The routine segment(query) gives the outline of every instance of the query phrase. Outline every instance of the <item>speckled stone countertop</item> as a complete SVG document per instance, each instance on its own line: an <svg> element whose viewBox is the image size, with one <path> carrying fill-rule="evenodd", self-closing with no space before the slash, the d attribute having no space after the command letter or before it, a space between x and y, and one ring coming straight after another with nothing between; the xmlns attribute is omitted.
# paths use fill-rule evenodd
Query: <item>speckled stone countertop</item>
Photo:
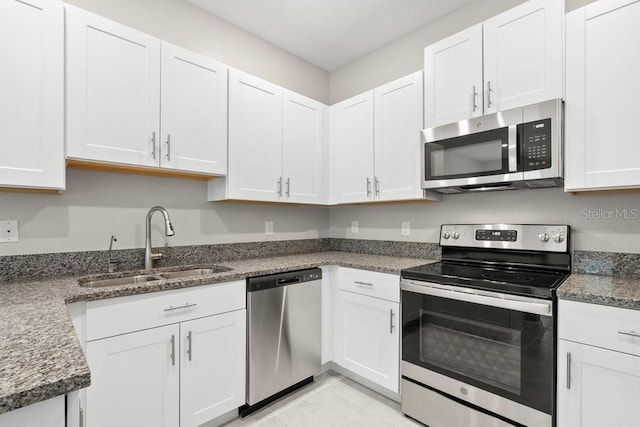
<svg viewBox="0 0 640 427"><path fill-rule="evenodd" d="M0 284L0 414L25 406L89 386L90 374L86 360L69 315L66 304L173 289L230 281L255 276L326 265L332 265L397 274L403 269L427 263L432 260L343 252L319 252L314 253L267 258L261 258L215 263L232 270L195 278L163 280L133 285L123 285L106 288L86 288L78 286L78 277L72 277L6 282ZM170 267L160 270L170 271L179 269ZM97 279L104 275L90 276Z"/></svg>
<svg viewBox="0 0 640 427"><path fill-rule="evenodd" d="M605 276L585 274L572 274L558 289L557 294L559 298L574 300L583 302L613 306L624 308L640 310L640 278L626 277Z"/></svg>

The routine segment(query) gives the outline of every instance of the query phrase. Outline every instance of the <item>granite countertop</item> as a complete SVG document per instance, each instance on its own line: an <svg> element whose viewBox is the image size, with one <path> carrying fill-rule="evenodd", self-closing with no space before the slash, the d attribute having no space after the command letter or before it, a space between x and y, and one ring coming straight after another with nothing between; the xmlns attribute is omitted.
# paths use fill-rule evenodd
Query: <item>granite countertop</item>
<svg viewBox="0 0 640 427"><path fill-rule="evenodd" d="M640 278L626 277L605 276L586 274L572 274L558 289L557 294L559 298L631 309L640 310Z"/></svg>
<svg viewBox="0 0 640 427"><path fill-rule="evenodd" d="M326 265L333 265L396 274L401 270L433 261L425 259L396 257L346 252L319 252L313 253L215 263L232 270L196 278L164 280L133 285L124 285L105 288L83 288L78 285L78 277L69 277L0 283L0 414L25 406L90 386L90 372L80 344L71 321L66 305L75 302L96 300L243 279L247 277ZM169 271L178 269L169 267L160 270Z"/></svg>

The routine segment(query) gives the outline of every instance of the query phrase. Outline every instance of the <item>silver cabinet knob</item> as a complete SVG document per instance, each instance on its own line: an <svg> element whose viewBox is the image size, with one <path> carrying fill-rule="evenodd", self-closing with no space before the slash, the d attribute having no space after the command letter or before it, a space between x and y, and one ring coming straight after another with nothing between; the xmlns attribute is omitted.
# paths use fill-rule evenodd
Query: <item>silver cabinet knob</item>
<svg viewBox="0 0 640 427"><path fill-rule="evenodd" d="M539 240L544 243L548 242L549 240L549 235L546 233L540 233L539 236Z"/></svg>

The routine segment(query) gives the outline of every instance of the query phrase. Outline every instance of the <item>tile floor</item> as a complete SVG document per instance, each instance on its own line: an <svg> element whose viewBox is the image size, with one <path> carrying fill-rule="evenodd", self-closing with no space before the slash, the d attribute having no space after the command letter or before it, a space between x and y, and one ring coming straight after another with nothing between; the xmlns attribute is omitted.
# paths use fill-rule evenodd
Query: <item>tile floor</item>
<svg viewBox="0 0 640 427"><path fill-rule="evenodd" d="M224 427L244 427L251 426L274 427L328 427L387 426L391 427L406 426L423 426L402 414L399 404L380 395L334 372L327 372L317 377L313 383L278 401L242 419L238 418L224 425Z"/></svg>

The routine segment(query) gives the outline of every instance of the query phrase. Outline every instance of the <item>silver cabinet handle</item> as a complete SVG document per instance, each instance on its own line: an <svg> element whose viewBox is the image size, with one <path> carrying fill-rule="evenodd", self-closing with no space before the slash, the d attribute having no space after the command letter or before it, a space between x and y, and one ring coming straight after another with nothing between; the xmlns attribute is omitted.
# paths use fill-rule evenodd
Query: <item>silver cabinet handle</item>
<svg viewBox="0 0 640 427"><path fill-rule="evenodd" d="M152 133L152 156L155 161L156 158L156 133L154 130Z"/></svg>
<svg viewBox="0 0 640 427"><path fill-rule="evenodd" d="M282 177L280 177L277 182L278 190L278 197L282 197Z"/></svg>
<svg viewBox="0 0 640 427"><path fill-rule="evenodd" d="M170 155L171 147L170 134L167 134L167 142L166 140L167 150L166 157L168 161L171 161L171 153Z"/></svg>
<svg viewBox="0 0 640 427"><path fill-rule="evenodd" d="M375 178L374 176L375 193L376 197L378 197L380 193L380 182L377 176Z"/></svg>
<svg viewBox="0 0 640 427"><path fill-rule="evenodd" d="M197 303L187 303L181 306L169 306L169 307L164 309L165 312L174 311L174 310L183 309L194 307L198 305Z"/></svg>
<svg viewBox="0 0 640 427"><path fill-rule="evenodd" d="M394 315L393 309L390 309L390 334L393 334L393 330L395 325L394 324L394 319L395 313Z"/></svg>
<svg viewBox="0 0 640 427"><path fill-rule="evenodd" d="M82 407L80 407L79 410L79 427L83 427L84 425L84 411Z"/></svg>
<svg viewBox="0 0 640 427"><path fill-rule="evenodd" d="M370 287L373 287L374 285L373 283L358 281L354 281L354 283L358 285L362 285Z"/></svg>
<svg viewBox="0 0 640 427"><path fill-rule="evenodd" d="M286 183L286 197L289 198L290 196L290 178L287 178Z"/></svg>
<svg viewBox="0 0 640 427"><path fill-rule="evenodd" d="M618 333L624 335L640 338L640 333L633 331L631 331L619 330Z"/></svg>
<svg viewBox="0 0 640 427"><path fill-rule="evenodd" d="M175 335L172 335L171 338L170 342L171 344L171 351L170 355L171 361L172 366L175 366Z"/></svg>
<svg viewBox="0 0 640 427"><path fill-rule="evenodd" d="M477 108L477 101L476 103L477 97L477 92L475 84L474 86L473 84L472 89L471 106L472 112L476 112Z"/></svg>
<svg viewBox="0 0 640 427"><path fill-rule="evenodd" d="M566 367L566 372L567 370L566 377L566 387L567 389L571 389L571 353L567 352L566 362L567 366Z"/></svg>
<svg viewBox="0 0 640 427"><path fill-rule="evenodd" d="M490 85L490 81L487 81L487 109L491 108L492 103L491 100L491 92L492 90Z"/></svg>
<svg viewBox="0 0 640 427"><path fill-rule="evenodd" d="M187 350L188 360L191 361L192 359L192 333L193 332L189 331L187 337L187 341L188 345Z"/></svg>
<svg viewBox="0 0 640 427"><path fill-rule="evenodd" d="M369 198L371 195L371 181L369 177L367 177L366 180L366 187L367 197Z"/></svg>

